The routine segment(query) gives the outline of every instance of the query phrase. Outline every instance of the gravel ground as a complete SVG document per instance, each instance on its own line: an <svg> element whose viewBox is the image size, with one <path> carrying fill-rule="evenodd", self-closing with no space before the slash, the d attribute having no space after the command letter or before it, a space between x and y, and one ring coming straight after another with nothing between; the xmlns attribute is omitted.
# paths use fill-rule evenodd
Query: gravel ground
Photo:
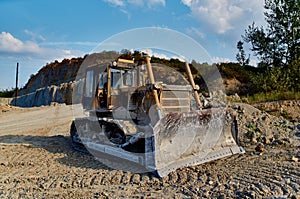
<svg viewBox="0 0 300 199"><path fill-rule="evenodd" d="M170 173L167 177L160 179L150 174L136 174L112 169L97 161L91 156L72 150L68 135L70 123L73 117L71 106L54 106L26 109L2 107L0 117L0 198L296 198L300 198L300 153L300 127L299 123L288 121L281 117L276 117L245 104L231 104L232 109L236 110L239 122L240 139L246 153L200 165L191 167L182 168Z"/></svg>

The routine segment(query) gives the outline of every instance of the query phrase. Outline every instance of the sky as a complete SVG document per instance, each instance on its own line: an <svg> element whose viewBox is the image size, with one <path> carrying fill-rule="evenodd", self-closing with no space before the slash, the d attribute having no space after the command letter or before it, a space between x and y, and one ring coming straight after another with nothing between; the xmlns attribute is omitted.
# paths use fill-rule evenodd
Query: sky
<svg viewBox="0 0 300 199"><path fill-rule="evenodd" d="M31 74L36 74L45 64L66 58L81 57L92 52L99 44L117 34L127 31L149 27L155 27L173 30L190 38L202 46L207 51L213 63L235 61L237 50L236 45L247 27L254 22L258 25L264 25L263 0L142 0L91 0L87 1L71 0L0 0L0 90L13 88L15 84L15 76L17 61L19 65L19 87L25 86ZM253 65L256 57L251 56ZM250 53L246 45L245 50Z"/></svg>

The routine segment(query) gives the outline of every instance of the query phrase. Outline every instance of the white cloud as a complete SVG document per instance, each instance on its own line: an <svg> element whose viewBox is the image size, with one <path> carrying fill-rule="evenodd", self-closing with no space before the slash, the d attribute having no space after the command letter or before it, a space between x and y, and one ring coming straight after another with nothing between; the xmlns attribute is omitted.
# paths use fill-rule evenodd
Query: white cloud
<svg viewBox="0 0 300 199"><path fill-rule="evenodd" d="M173 59L177 59L183 62L184 62L188 61L185 59L187 58L181 55L178 57L179 56L174 56L170 57Z"/></svg>
<svg viewBox="0 0 300 199"><path fill-rule="evenodd" d="M182 3L187 6L190 7L192 3L192 0L181 0Z"/></svg>
<svg viewBox="0 0 300 199"><path fill-rule="evenodd" d="M32 40L38 40L45 41L46 40L43 36L30 31L26 29L24 31L27 35L31 36Z"/></svg>
<svg viewBox="0 0 300 199"><path fill-rule="evenodd" d="M212 57L212 63L217 63L215 64L220 63L225 63L238 62L235 60L233 60L229 58L220 57L214 56L216 57ZM250 59L250 61L249 65L257 67L256 66L258 65L259 61L256 59Z"/></svg>
<svg viewBox="0 0 300 199"><path fill-rule="evenodd" d="M139 6L143 6L144 5L144 1L142 0L127 0L128 3L131 4Z"/></svg>
<svg viewBox="0 0 300 199"><path fill-rule="evenodd" d="M151 57L152 56L158 57L159 58L168 60L173 59L177 59L184 62L186 61L184 56L180 55L179 56L172 54L168 54L168 55L164 53L160 52L158 51L160 50L155 50L148 48L144 49L141 49L140 51L145 53ZM133 50L130 51L133 52Z"/></svg>
<svg viewBox="0 0 300 199"><path fill-rule="evenodd" d="M151 7L157 5L161 5L165 6L166 5L166 1L164 0L146 0L148 6Z"/></svg>
<svg viewBox="0 0 300 199"><path fill-rule="evenodd" d="M166 55L166 54L155 52L154 53L152 49L142 49L141 52L143 52L150 56L150 57L153 56L164 59L169 59L171 58Z"/></svg>
<svg viewBox="0 0 300 199"><path fill-rule="evenodd" d="M249 65L257 67L257 66L259 62L257 59L250 59L250 61Z"/></svg>
<svg viewBox="0 0 300 199"><path fill-rule="evenodd" d="M103 1L111 4L117 6L124 6L124 1L122 0L103 0Z"/></svg>
<svg viewBox="0 0 300 199"><path fill-rule="evenodd" d="M162 5L165 6L166 4L166 0L103 0L103 1L111 4L115 6L123 7L132 5L142 7L146 5L147 7L151 8L158 5Z"/></svg>
<svg viewBox="0 0 300 199"><path fill-rule="evenodd" d="M264 19L263 16L263 9L264 1L260 0L254 0L250 1L246 0L188 0L181 0L182 3L190 8L192 16L198 20L202 25L218 34L223 34L228 32L237 30L239 31L244 29L250 24L254 21L261 24Z"/></svg>
<svg viewBox="0 0 300 199"><path fill-rule="evenodd" d="M98 45L100 43L98 42L84 42L76 41L73 41L69 42L43 42L38 44L41 46L55 46L70 45L88 46L90 46L94 47Z"/></svg>
<svg viewBox="0 0 300 199"><path fill-rule="evenodd" d="M36 42L32 41L21 41L20 39L16 38L11 34L8 32L2 32L0 35L0 56L11 57L15 57L19 58L22 57L26 57L29 59L35 58L36 59L45 59L49 60L54 59L68 58L76 56L82 56L83 52L79 51L75 51L66 49L62 49L44 48L40 47Z"/></svg>
<svg viewBox="0 0 300 199"><path fill-rule="evenodd" d="M194 35L199 38L201 39L205 39L206 36L205 33L203 33L200 29L193 27L189 27L191 28L187 28L186 33L189 35Z"/></svg>
<svg viewBox="0 0 300 199"><path fill-rule="evenodd" d="M211 61L213 62L211 63L226 63L235 62L233 61L228 58L216 57L212 57Z"/></svg>
<svg viewBox="0 0 300 199"><path fill-rule="evenodd" d="M0 52L19 53L25 52L28 53L35 53L39 52L40 49L38 45L35 43L31 41L27 41L23 42L20 40L14 37L10 33L6 32L2 32L0 35Z"/></svg>

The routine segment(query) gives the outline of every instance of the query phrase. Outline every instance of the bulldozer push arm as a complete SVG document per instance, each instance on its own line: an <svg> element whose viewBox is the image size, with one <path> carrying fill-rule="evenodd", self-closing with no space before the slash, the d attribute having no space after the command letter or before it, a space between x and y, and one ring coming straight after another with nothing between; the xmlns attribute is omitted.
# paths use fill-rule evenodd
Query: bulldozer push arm
<svg viewBox="0 0 300 199"><path fill-rule="evenodd" d="M185 62L186 73L187 73L189 81L192 87L194 94L194 96L198 109L202 108L202 103L201 105L200 99L198 93L199 87L195 85L194 79L191 72L189 65L189 63L187 62Z"/></svg>
<svg viewBox="0 0 300 199"><path fill-rule="evenodd" d="M155 111L154 114L156 115L151 115L152 120L156 120L151 123L154 124L162 118L162 113L160 101L158 97L158 95L155 84L156 83L154 77L152 68L149 57L147 56L146 58L147 70L149 78L150 83L152 86L152 94L154 98L155 102L155 108L154 106Z"/></svg>

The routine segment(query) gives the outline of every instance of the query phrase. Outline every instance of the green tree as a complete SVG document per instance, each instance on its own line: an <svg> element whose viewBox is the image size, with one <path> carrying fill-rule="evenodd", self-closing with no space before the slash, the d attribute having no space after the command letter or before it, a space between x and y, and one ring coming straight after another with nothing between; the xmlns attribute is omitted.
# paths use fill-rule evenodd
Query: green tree
<svg viewBox="0 0 300 199"><path fill-rule="evenodd" d="M250 56L249 54L247 59L246 56L243 46L243 42L242 41L238 41L237 45L238 53L236 54L236 58L238 62L241 66L244 66L249 65L250 60Z"/></svg>
<svg viewBox="0 0 300 199"><path fill-rule="evenodd" d="M289 90L299 91L299 83L300 70L299 72L300 50L300 0L265 0L265 19L267 23L267 27L258 27L254 23L245 30L245 35L242 37L244 41L251 44L251 49L260 60L259 66L264 69L264 80L260 88L266 92L275 90L283 92Z"/></svg>
<svg viewBox="0 0 300 199"><path fill-rule="evenodd" d="M251 49L260 60L267 66L289 66L295 60L299 59L300 45L300 0L265 0L265 6L264 6L266 10L264 14L267 24L267 28L261 27L257 27L254 23L248 27L246 31L244 36L242 36L244 41L248 43L251 43L252 47Z"/></svg>

